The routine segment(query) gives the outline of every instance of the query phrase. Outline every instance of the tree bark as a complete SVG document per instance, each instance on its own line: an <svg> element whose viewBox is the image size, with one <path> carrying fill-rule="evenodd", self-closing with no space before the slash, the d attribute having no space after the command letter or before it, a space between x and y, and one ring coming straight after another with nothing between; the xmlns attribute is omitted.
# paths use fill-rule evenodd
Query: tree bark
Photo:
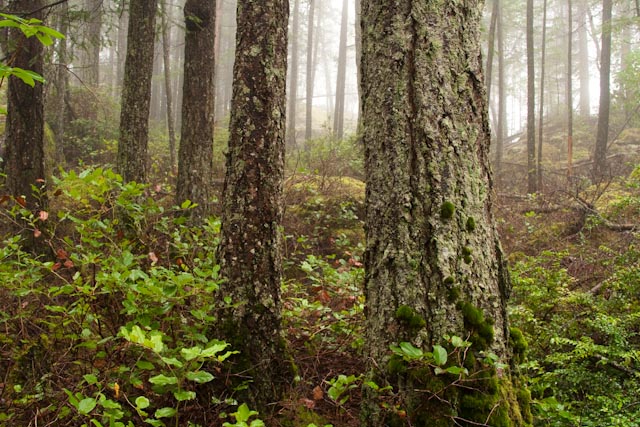
<svg viewBox="0 0 640 427"><path fill-rule="evenodd" d="M44 101L43 84L36 82L33 88L14 75L8 78L6 130L6 186L9 194L23 201L25 206L32 210L46 209L46 195L38 190L34 193L32 187L43 190L45 177L44 128ZM22 68L43 75L44 61L43 57L44 49L37 37L26 38L19 29L11 28L9 32L9 39L7 57L10 58L7 65ZM14 0L9 3L9 9L15 11L32 11L43 7L43 0ZM29 15L29 18L42 19L42 12Z"/></svg>
<svg viewBox="0 0 640 427"><path fill-rule="evenodd" d="M333 132L335 137L339 140L343 138L344 134L345 85L346 83L346 59L347 41L348 19L348 0L343 0L341 25L340 36L338 60L338 67L336 83L336 93L334 113L334 119Z"/></svg>
<svg viewBox="0 0 640 427"><path fill-rule="evenodd" d="M135 181L139 183L146 183L147 177L147 159L149 115L151 92L151 80L153 69L155 30L155 19L157 4L157 0L137 0L130 3L127 47L121 103L120 132L118 147L118 170L125 182Z"/></svg>
<svg viewBox="0 0 640 427"><path fill-rule="evenodd" d="M589 58L587 32L586 26L587 24L587 14L585 8L589 6L584 2L580 2L579 19L577 29L578 34L579 56L578 60L579 64L578 70L579 74L580 90L579 110L581 116L586 117L590 116L591 112L590 99L590 93Z"/></svg>
<svg viewBox="0 0 640 427"><path fill-rule="evenodd" d="M501 183L502 166L502 160L507 126L506 107L505 63L504 34L504 22L503 11L499 8L497 27L498 51L498 114L494 170L495 170L497 187ZM494 0L499 3L501 0Z"/></svg>
<svg viewBox="0 0 640 427"><path fill-rule="evenodd" d="M221 271L227 280L220 287L221 298L231 299L233 305L221 311L219 319L219 330L222 338L231 343L233 349L242 352L235 358L237 371L253 379L247 391L240 391L240 399L247 400L261 413L270 412L274 409L270 404L279 400L286 385L293 377L284 352L284 342L281 335L281 303L280 296L281 274L281 243L282 191L284 172L286 84L287 56L287 29L289 5L287 0L238 0L237 16L236 57L234 68L229 147L223 195L223 205L220 253Z"/></svg>
<svg viewBox="0 0 640 427"><path fill-rule="evenodd" d="M539 123L538 130L538 141L537 164L537 187L539 191L543 190L542 160L543 146L544 114L544 102L545 80L546 45L547 23L547 9L548 1L544 0L543 5L543 22L541 46L540 86L539 112L538 123Z"/></svg>
<svg viewBox="0 0 640 427"><path fill-rule="evenodd" d="M568 161L567 162L568 167L567 172L568 177L572 176L573 143L573 70L572 64L573 44L573 21L572 4L571 0L567 0L568 20L567 18L568 26L567 61L567 147L568 151L567 156Z"/></svg>
<svg viewBox="0 0 640 427"><path fill-rule="evenodd" d="M363 39L362 75L363 139L367 185L365 228L367 245L365 255L365 291L367 310L365 340L371 378L380 386L391 385L401 410L381 406L373 387L364 386L363 426L524 425L523 414L516 396L516 378L509 372L482 366L480 351L491 351L507 364L511 358L506 308L510 285L492 214L492 190L488 152L490 137L480 46L482 2L472 1L461 3L363 0L362 17ZM473 345L463 357L469 368L468 382L458 388L455 379L438 376L427 365L414 366L391 354L389 347L403 341L430 352L434 344L450 348L445 335L469 338ZM480 382L475 375L488 375Z"/></svg>
<svg viewBox="0 0 640 427"><path fill-rule="evenodd" d="M609 123L610 101L610 74L611 52L611 36L612 0L603 0L602 39L600 77L600 96L598 116L598 123L594 154L594 163L593 174L596 181L604 178L608 171L606 155L608 140Z"/></svg>
<svg viewBox="0 0 640 427"><path fill-rule="evenodd" d="M100 52L102 44L102 38L101 34L102 24L102 6L103 0L85 0L86 27L84 31L83 63L82 68L83 83L92 88L96 88L100 82Z"/></svg>
<svg viewBox="0 0 640 427"><path fill-rule="evenodd" d="M487 60L486 70L487 104L491 106L491 98L493 62L495 54L495 41L496 29L499 13L500 15L499 6L499 0L493 0L492 12L491 15L488 39Z"/></svg>
<svg viewBox="0 0 640 427"><path fill-rule="evenodd" d="M215 64L215 20L216 6L214 0L187 0L184 7L185 29L185 49L181 139L178 160L178 178L176 186L176 202L180 204L187 199L198 205L191 212L191 218L199 221L213 214L213 144L215 96L214 78Z"/></svg>
<svg viewBox="0 0 640 427"><path fill-rule="evenodd" d="M527 54L527 171L527 192L531 194L537 192L536 151L535 128L535 65L533 35L533 18L534 20L533 0L527 0L527 10L526 14L527 28L526 34Z"/></svg>
<svg viewBox="0 0 640 427"><path fill-rule="evenodd" d="M170 164L171 172L174 173L176 165L176 141L174 115L173 97L171 80L171 34L169 26L169 20L167 16L166 0L161 0L162 18L162 44L163 52L164 76L166 103L166 114L167 126L169 137L169 142Z"/></svg>

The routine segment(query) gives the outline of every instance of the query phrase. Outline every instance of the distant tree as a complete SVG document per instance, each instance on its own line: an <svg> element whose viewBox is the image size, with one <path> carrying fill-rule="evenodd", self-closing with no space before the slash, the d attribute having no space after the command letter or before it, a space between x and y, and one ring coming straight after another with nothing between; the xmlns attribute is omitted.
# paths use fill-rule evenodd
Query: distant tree
<svg viewBox="0 0 640 427"><path fill-rule="evenodd" d="M5 133L6 149L5 167L7 192L12 196L24 198L24 202L30 209L45 208L37 203L46 201L34 197L32 186L42 189L45 178L44 123L44 100L43 85L37 82L32 86L27 84L19 77L12 75L8 79L6 129ZM10 58L8 66L29 70L42 75L44 60L42 43L35 37L27 38L19 28L9 28L7 59ZM43 0L13 0L8 3L9 10L24 13L29 18L43 19L41 9L44 5Z"/></svg>
<svg viewBox="0 0 640 427"><path fill-rule="evenodd" d="M593 176L598 180L603 178L608 173L606 156L607 152L609 124L610 102L610 79L611 57L611 38L612 0L603 0L602 13L601 65L600 66L600 97L598 115L598 123L594 154L594 159Z"/></svg>
<svg viewBox="0 0 640 427"><path fill-rule="evenodd" d="M127 47L121 103L120 130L118 149L117 167L125 182L134 181L145 184L147 180L148 144L148 126L151 92L151 80L153 69L155 30L155 19L158 0L137 0L131 2L129 8L129 20L127 40Z"/></svg>
<svg viewBox="0 0 640 427"><path fill-rule="evenodd" d="M102 36L101 32L102 28L103 12L103 0L84 0L84 6L85 24L83 32L84 38L84 42L82 48L82 55L81 74L83 83L91 87L97 87L100 82L100 52L102 45Z"/></svg>
<svg viewBox="0 0 640 427"><path fill-rule="evenodd" d="M537 185L538 191L543 191L542 159L544 134L544 102L546 62L547 24L547 10L548 0L543 0L543 23L541 45L540 80L540 91L538 125L538 140L537 163Z"/></svg>
<svg viewBox="0 0 640 427"><path fill-rule="evenodd" d="M212 214L213 182L213 145L215 94L214 80L215 68L215 38L216 2L212 0L187 0L184 7L185 31L184 75L181 137L178 160L178 178L176 186L176 200L178 204L186 200L199 204L192 213L192 218L203 218Z"/></svg>
<svg viewBox="0 0 640 427"><path fill-rule="evenodd" d="M166 117L169 140L170 165L172 173L175 173L176 161L176 139L174 113L174 99L172 89L171 66L171 35L167 5L167 0L160 0L162 24L161 26L162 36L162 46L165 90L166 102Z"/></svg>
<svg viewBox="0 0 640 427"><path fill-rule="evenodd" d="M291 29L291 53L290 78L288 96L287 119L288 117L287 130L287 142L291 147L295 145L296 139L297 98L299 67L299 61L300 51L299 44L300 22L300 0L293 0L292 22Z"/></svg>
<svg viewBox="0 0 640 427"><path fill-rule="evenodd" d="M348 0L343 0L341 26L338 59L338 67L336 85L336 90L333 131L334 135L337 139L342 139L344 132L345 89L346 81L346 62L348 19Z"/></svg>
<svg viewBox="0 0 640 427"><path fill-rule="evenodd" d="M287 27L289 11L287 0L238 0L236 48L228 155L223 197L220 254L221 270L226 280L220 287L221 298L230 299L233 305L221 311L219 318L219 334L241 353L236 358L239 373L252 380L247 391L241 392L239 398L249 400L260 412L270 412L274 407L268 405L279 400L292 375L284 353L284 342L281 335L281 305L280 296L281 274L281 243L282 191L284 171L287 46Z"/></svg>
<svg viewBox="0 0 640 427"><path fill-rule="evenodd" d="M572 65L573 51L573 17L572 4L571 0L567 0L567 8L568 14L567 21L568 25L567 44L567 132L568 164L567 173L570 178L572 174L573 142L573 69Z"/></svg>
<svg viewBox="0 0 640 427"><path fill-rule="evenodd" d="M526 19L527 23L526 27L527 61L527 189L528 193L535 193L537 190L536 153L535 127L535 71L533 22L534 16L533 0L527 0L527 4Z"/></svg>
<svg viewBox="0 0 640 427"><path fill-rule="evenodd" d="M578 66L580 90L579 107L579 111L581 116L588 117L591 112L590 98L589 55L589 51L587 35L587 14L586 9L589 3L581 1L577 3L579 8L577 25L578 41Z"/></svg>
<svg viewBox="0 0 640 427"><path fill-rule="evenodd" d="M488 37L487 62L485 67L486 73L487 100L489 107L491 104L491 94L493 75L493 67L495 52L495 39L498 16L500 12L499 9L499 0L493 0L492 5L493 3L490 21L490 25Z"/></svg>
<svg viewBox="0 0 640 427"><path fill-rule="evenodd" d="M505 56L506 54L504 44L504 19L503 12L499 6L498 9L497 25L498 63L498 116L496 134L496 143L494 168L496 176L496 181L499 186L501 180L502 166L502 160L504 148L504 139L506 135L507 124L506 107L506 90L505 67ZM493 0L500 4L500 0Z"/></svg>
<svg viewBox="0 0 640 427"><path fill-rule="evenodd" d="M314 21L316 5L316 0L309 0L308 24L307 29L307 45L306 68L306 112L305 116L306 120L305 125L305 140L311 139L313 130L313 105L314 83L315 60L314 53Z"/></svg>
<svg viewBox="0 0 640 427"><path fill-rule="evenodd" d="M482 425L519 426L532 422L515 395L525 396L508 367L499 372L481 363L482 351L491 351L508 365L512 353L506 307L510 284L493 217L490 169L488 162L490 136L480 46L482 2L419 2L411 0L362 0L363 55L362 60L362 140L365 151L366 209L365 293L367 308L365 343L371 378L379 388L390 385L395 398L385 406L371 383L365 385L362 426L429 426ZM406 343L429 353L436 344L447 348L447 334L470 339L473 343L463 358L470 373L459 387L450 384L455 376L437 376L431 367L409 363L389 349L402 341L409 354L417 355Z"/></svg>

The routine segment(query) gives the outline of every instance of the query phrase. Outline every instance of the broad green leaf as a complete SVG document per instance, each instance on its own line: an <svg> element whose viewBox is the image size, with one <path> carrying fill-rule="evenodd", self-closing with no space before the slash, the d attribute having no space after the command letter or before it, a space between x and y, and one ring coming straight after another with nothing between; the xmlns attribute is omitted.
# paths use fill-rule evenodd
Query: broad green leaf
<svg viewBox="0 0 640 427"><path fill-rule="evenodd" d="M135 401L136 407L140 409L144 409L150 406L150 402L149 399L143 396L140 396L135 399Z"/></svg>
<svg viewBox="0 0 640 427"><path fill-rule="evenodd" d="M435 364L439 366L446 364L448 357L447 351L442 347L438 345L434 345L433 348L433 355Z"/></svg>
<svg viewBox="0 0 640 427"><path fill-rule="evenodd" d="M242 403L238 408L237 412L234 413L237 422L244 422L246 423L251 416L256 415L259 413L256 411L250 410L246 403Z"/></svg>
<svg viewBox="0 0 640 427"><path fill-rule="evenodd" d="M155 365L151 362L144 360L138 360L136 363L136 367L143 370L151 370L155 369Z"/></svg>
<svg viewBox="0 0 640 427"><path fill-rule="evenodd" d="M211 373L204 371L191 371L186 373L186 378L191 381L193 381L197 383L206 383L211 381L215 378L214 377Z"/></svg>
<svg viewBox="0 0 640 427"><path fill-rule="evenodd" d="M455 375L459 375L463 373L466 374L468 374L468 370L466 368L458 366L451 366L447 368L446 367L446 372Z"/></svg>
<svg viewBox="0 0 640 427"><path fill-rule="evenodd" d="M401 342L399 345L401 350L408 358L413 359L418 359L422 358L424 354L422 350L413 346L411 343L407 342Z"/></svg>
<svg viewBox="0 0 640 427"><path fill-rule="evenodd" d="M171 417L175 415L177 411L173 408L169 407L165 407L157 410L154 415L156 418Z"/></svg>
<svg viewBox="0 0 640 427"><path fill-rule="evenodd" d="M164 427L165 425L162 421L154 419L148 418L144 420L145 422L145 423L149 424L154 427Z"/></svg>
<svg viewBox="0 0 640 427"><path fill-rule="evenodd" d="M264 427L265 425L263 421L259 419L255 419L257 420L253 420L250 424L250 427Z"/></svg>
<svg viewBox="0 0 640 427"><path fill-rule="evenodd" d="M98 381L97 377L95 375L91 374L86 374L84 375L83 376L84 380L90 385L96 384Z"/></svg>
<svg viewBox="0 0 640 427"><path fill-rule="evenodd" d="M222 343L217 343L212 345L208 347L202 351L201 357L206 358L214 357L217 353L219 353L225 349L229 346L229 344L225 342L220 342Z"/></svg>
<svg viewBox="0 0 640 427"><path fill-rule="evenodd" d="M96 406L97 402L95 398L85 398L81 400L80 400L77 407L79 413L84 415L88 415Z"/></svg>
<svg viewBox="0 0 640 427"><path fill-rule="evenodd" d="M172 385L177 384L178 380L175 376L169 377L166 376L162 374L160 374L153 377L149 378L149 382L153 384L162 385L160 386L168 385Z"/></svg>
<svg viewBox="0 0 640 427"><path fill-rule="evenodd" d="M196 395L197 394L193 391L187 391L182 390L178 391L174 391L173 394L176 399L176 400L181 401L191 400L195 399Z"/></svg>
<svg viewBox="0 0 640 427"><path fill-rule="evenodd" d="M179 360L175 358L170 358L162 357L161 359L164 363L168 365L173 366L180 368L183 367L183 363Z"/></svg>
<svg viewBox="0 0 640 427"><path fill-rule="evenodd" d="M461 338L457 336L453 336L452 338L451 336L451 344L456 348L460 348L465 346L465 341Z"/></svg>
<svg viewBox="0 0 640 427"><path fill-rule="evenodd" d="M194 359L200 356L203 352L201 347L197 346L189 348L182 348L180 351L181 354L187 362Z"/></svg>

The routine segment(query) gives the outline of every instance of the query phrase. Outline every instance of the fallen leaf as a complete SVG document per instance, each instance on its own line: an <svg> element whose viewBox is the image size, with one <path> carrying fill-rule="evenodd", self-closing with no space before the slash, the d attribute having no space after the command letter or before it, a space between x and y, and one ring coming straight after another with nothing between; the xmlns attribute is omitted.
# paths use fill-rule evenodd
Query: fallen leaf
<svg viewBox="0 0 640 427"><path fill-rule="evenodd" d="M42 234L42 233L39 229L35 229L33 233L33 234L35 238L39 238Z"/></svg>
<svg viewBox="0 0 640 427"><path fill-rule="evenodd" d="M45 221L47 220L49 215L47 211L41 210L39 213L39 218L41 221Z"/></svg>
<svg viewBox="0 0 640 427"><path fill-rule="evenodd" d="M310 399L303 398L299 400L303 405L309 409L314 409L315 407L315 403L314 401Z"/></svg>
<svg viewBox="0 0 640 427"><path fill-rule="evenodd" d="M56 251L56 255L58 259L67 259L68 257L68 253L63 249L61 248Z"/></svg>
<svg viewBox="0 0 640 427"><path fill-rule="evenodd" d="M158 258L154 252L150 252L148 255L150 260L151 260L153 264L157 263L158 262Z"/></svg>
<svg viewBox="0 0 640 427"><path fill-rule="evenodd" d="M71 260L67 259L64 263L64 267L68 268L72 268L74 265L74 264Z"/></svg>
<svg viewBox="0 0 640 427"><path fill-rule="evenodd" d="M323 399L324 393L321 387L319 385L315 387L312 392L313 399L317 401Z"/></svg>

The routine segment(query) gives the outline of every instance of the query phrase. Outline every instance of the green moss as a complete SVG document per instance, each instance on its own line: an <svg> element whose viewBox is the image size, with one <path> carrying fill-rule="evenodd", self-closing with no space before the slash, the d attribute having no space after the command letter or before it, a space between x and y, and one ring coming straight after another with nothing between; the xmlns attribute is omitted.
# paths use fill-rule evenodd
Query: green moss
<svg viewBox="0 0 640 427"><path fill-rule="evenodd" d="M422 328L426 325L425 319L420 316L410 307L406 305L402 305L397 308L395 315L397 319L404 323L410 331L414 332Z"/></svg>
<svg viewBox="0 0 640 427"><path fill-rule="evenodd" d="M455 279L453 277L449 276L445 278L443 282L444 284L449 286L454 284L455 283Z"/></svg>
<svg viewBox="0 0 640 427"><path fill-rule="evenodd" d="M466 223L466 230L469 232L471 232L475 230L476 229L476 225L475 220L473 217L468 217Z"/></svg>
<svg viewBox="0 0 640 427"><path fill-rule="evenodd" d="M451 219L454 215L455 211L455 207L454 204L448 201L445 201L441 206L440 213L441 219L446 220Z"/></svg>
<svg viewBox="0 0 640 427"><path fill-rule="evenodd" d="M414 316L415 314L412 308L406 305L400 305L396 311L395 315L396 319L403 321L409 322Z"/></svg>
<svg viewBox="0 0 640 427"><path fill-rule="evenodd" d="M458 301L459 297L460 299L461 292L459 288L460 287L453 287L448 290L448 301L453 303L454 302Z"/></svg>
<svg viewBox="0 0 640 427"><path fill-rule="evenodd" d="M471 264L473 262L473 258L469 255L465 256L464 255L463 259L466 264Z"/></svg>
<svg viewBox="0 0 640 427"><path fill-rule="evenodd" d="M510 342L515 355L520 356L524 356L525 353L528 347L528 344L521 330L515 327L510 327Z"/></svg>
<svg viewBox="0 0 640 427"><path fill-rule="evenodd" d="M470 256L472 253L472 249L466 246L462 248L462 255L465 256Z"/></svg>
<svg viewBox="0 0 640 427"><path fill-rule="evenodd" d="M461 307L461 310L464 317L465 322L471 326L477 328L481 326L484 322L484 315L482 310L476 307L472 304L468 302L464 302Z"/></svg>
<svg viewBox="0 0 640 427"><path fill-rule="evenodd" d="M495 333L494 330L493 326L491 325L487 322L484 322L478 329L478 334L489 343L493 341Z"/></svg>

